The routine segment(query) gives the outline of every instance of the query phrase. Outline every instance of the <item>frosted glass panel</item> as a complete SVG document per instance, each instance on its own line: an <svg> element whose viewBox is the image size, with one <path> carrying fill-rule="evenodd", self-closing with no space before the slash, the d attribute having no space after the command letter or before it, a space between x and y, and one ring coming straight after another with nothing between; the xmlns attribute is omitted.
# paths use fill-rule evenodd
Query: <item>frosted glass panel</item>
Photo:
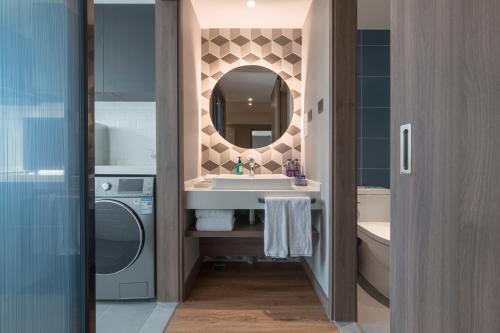
<svg viewBox="0 0 500 333"><path fill-rule="evenodd" d="M0 332L19 333L39 332L64 333L81 331L84 305L83 290L82 245L80 241L80 231L83 224L81 187L84 117L83 78L83 23L82 2L77 0L0 0Z"/></svg>

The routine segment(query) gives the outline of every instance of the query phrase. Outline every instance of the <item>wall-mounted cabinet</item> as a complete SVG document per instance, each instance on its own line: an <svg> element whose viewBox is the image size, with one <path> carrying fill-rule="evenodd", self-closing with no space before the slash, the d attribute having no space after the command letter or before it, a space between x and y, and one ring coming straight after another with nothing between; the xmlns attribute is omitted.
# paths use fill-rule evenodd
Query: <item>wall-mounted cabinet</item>
<svg viewBox="0 0 500 333"><path fill-rule="evenodd" d="M95 96L97 101L155 101L155 9L154 5L95 5Z"/></svg>

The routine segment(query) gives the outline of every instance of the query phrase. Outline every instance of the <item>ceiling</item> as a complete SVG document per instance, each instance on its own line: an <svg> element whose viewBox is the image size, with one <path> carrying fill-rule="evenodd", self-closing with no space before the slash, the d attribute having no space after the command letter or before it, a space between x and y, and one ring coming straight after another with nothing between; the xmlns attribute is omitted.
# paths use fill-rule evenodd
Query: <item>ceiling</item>
<svg viewBox="0 0 500 333"><path fill-rule="evenodd" d="M202 29L211 28L302 28L312 0L255 0L257 5L253 8L246 7L247 0L191 0L201 27Z"/></svg>
<svg viewBox="0 0 500 333"><path fill-rule="evenodd" d="M255 27L262 28L302 28L312 0L256 0L257 6L251 9L246 6L246 0L191 0L197 14L198 19L202 28L251 28ZM358 0L358 29L390 29L390 0ZM156 0L94 0L94 4L154 4ZM286 6L286 15L282 15L284 6Z"/></svg>
<svg viewBox="0 0 500 333"><path fill-rule="evenodd" d="M227 102L247 102L248 98L252 98L254 103L269 103L272 92L277 78L277 74L269 70L252 70L252 66L241 67L243 68L233 70L226 74L219 80L218 84L222 91Z"/></svg>

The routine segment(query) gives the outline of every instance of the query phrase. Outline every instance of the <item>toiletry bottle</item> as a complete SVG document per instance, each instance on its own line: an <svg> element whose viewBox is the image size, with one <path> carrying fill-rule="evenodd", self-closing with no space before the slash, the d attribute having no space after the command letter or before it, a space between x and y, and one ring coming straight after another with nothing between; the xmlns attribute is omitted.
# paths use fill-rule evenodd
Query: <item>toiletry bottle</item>
<svg viewBox="0 0 500 333"><path fill-rule="evenodd" d="M243 175L243 164L241 160L241 157L238 157L238 160L236 164L236 174L239 175Z"/></svg>
<svg viewBox="0 0 500 333"><path fill-rule="evenodd" d="M285 169L286 171L285 173L287 177L292 177L292 163L291 159L287 159L287 161L285 165Z"/></svg>
<svg viewBox="0 0 500 333"><path fill-rule="evenodd" d="M289 174L290 173L289 177L295 177L296 166L296 162L295 160L291 160L291 166L290 170Z"/></svg>
<svg viewBox="0 0 500 333"><path fill-rule="evenodd" d="M301 167L300 163L298 159L295 159L294 168L294 176L296 177L301 175Z"/></svg>

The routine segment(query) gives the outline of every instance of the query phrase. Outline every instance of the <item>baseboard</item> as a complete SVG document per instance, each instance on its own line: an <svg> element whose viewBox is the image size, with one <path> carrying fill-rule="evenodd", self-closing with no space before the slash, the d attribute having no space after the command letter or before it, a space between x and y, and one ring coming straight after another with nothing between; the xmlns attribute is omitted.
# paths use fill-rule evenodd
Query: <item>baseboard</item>
<svg viewBox="0 0 500 333"><path fill-rule="evenodd" d="M329 313L329 301L322 288L311 269L304 259L301 263L303 267L306 274L311 282L316 293L320 301L327 316L327 318L331 319Z"/></svg>
<svg viewBox="0 0 500 333"><path fill-rule="evenodd" d="M182 302L183 301L185 301L189 296L193 285L200 272L203 260L203 256L199 256L199 257L195 263L183 285L184 285L183 289L184 289Z"/></svg>

